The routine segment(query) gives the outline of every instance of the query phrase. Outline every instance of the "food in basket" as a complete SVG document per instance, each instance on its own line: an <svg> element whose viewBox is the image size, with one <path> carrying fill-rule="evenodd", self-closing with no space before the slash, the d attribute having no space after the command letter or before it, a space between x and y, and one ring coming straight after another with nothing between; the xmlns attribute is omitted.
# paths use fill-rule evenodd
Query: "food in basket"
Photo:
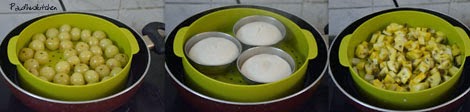
<svg viewBox="0 0 470 112"><path fill-rule="evenodd" d="M86 29L82 29L65 24L58 28L50 28L44 33L38 33L33 36L31 41L26 46L20 50L18 57L28 71L42 79L54 83L68 85L82 85L96 83L110 78L120 72L127 63L129 59L128 56L119 51L119 49L111 40L106 37L106 33L99 30L93 31Z"/></svg>
<svg viewBox="0 0 470 112"><path fill-rule="evenodd" d="M272 54L259 54L249 58L245 61L241 67L241 71L240 72L244 74L244 76L253 81L260 82L264 83L277 81L285 78L286 77L290 76L293 70L291 68L288 62L282 58L276 55Z"/></svg>
<svg viewBox="0 0 470 112"><path fill-rule="evenodd" d="M216 37L209 37L199 41L190 48L188 56L195 62L202 65L213 66L219 65L223 65L231 62L237 58L239 54L239 50L236 44L229 40L224 38Z"/></svg>
<svg viewBox="0 0 470 112"><path fill-rule="evenodd" d="M236 32L236 36L242 43L250 45L254 45L258 46L258 45L262 46L275 44L276 43L283 39L283 35L281 33L280 29L278 29L275 25L265 22L252 22L244 25L240 27L238 31Z"/></svg>
<svg viewBox="0 0 470 112"><path fill-rule="evenodd" d="M370 39L359 44L354 51L355 56L352 60L353 68L359 75L376 87L394 91L409 92L419 91L435 87L448 80L459 71L459 67L462 63L463 59L459 46L455 44L450 44L446 39L446 35L442 32L434 30L430 28L418 27L411 27L404 24L390 23L384 30L375 32Z"/></svg>

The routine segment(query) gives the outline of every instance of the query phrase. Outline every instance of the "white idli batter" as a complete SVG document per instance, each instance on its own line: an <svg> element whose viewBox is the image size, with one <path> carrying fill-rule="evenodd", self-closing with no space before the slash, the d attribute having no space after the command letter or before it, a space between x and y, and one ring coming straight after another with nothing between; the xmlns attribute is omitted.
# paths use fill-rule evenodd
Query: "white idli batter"
<svg viewBox="0 0 470 112"><path fill-rule="evenodd" d="M271 45L276 43L280 41L283 37L280 30L275 26L269 23L265 22L254 22L243 25L242 27L238 28L240 29L236 32L236 37L243 43L250 45L262 45L260 46L267 45Z"/></svg>
<svg viewBox="0 0 470 112"><path fill-rule="evenodd" d="M241 72L249 79L253 81L264 83L272 82L280 80L289 76L292 72L292 70L290 66L287 61L276 55L268 54L260 54L251 57L244 62L241 68Z"/></svg>
<svg viewBox="0 0 470 112"><path fill-rule="evenodd" d="M222 65L227 64L233 61L237 58L239 54L239 50L237 46L233 42L229 40L224 38L214 37L209 37L199 41L190 48L189 55L190 59L195 62L202 65L207 65L211 66Z"/></svg>

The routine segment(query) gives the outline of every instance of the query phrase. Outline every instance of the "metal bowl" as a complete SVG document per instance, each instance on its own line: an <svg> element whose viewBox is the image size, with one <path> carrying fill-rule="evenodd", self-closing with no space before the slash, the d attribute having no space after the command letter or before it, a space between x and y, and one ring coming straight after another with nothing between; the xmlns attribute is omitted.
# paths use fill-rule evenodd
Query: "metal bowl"
<svg viewBox="0 0 470 112"><path fill-rule="evenodd" d="M238 30L243 26L250 23L255 22L265 22L273 25L278 28L281 33L282 39L274 43L267 45L252 45L245 43L242 40L241 43L243 43L244 49L247 49L251 47L258 46L271 46L276 44L284 39L286 35L286 29L284 25L278 20L272 17L268 16L256 15L252 15L254 16L249 16L242 18L235 23L233 27L233 31L234 35L237 35ZM239 38L238 36L237 38Z"/></svg>
<svg viewBox="0 0 470 112"><path fill-rule="evenodd" d="M187 55L190 60L194 60L189 56L189 52L194 45L200 41L209 37L213 37L222 38L226 39L232 42L237 46L238 52L237 54L240 54L242 51L242 46L238 40L230 35L226 33L220 32L202 32L204 33L200 33L193 36L185 43L184 50L185 54ZM236 59L235 57L232 61L218 65L206 65L198 63L194 61L191 61L195 64L191 64L201 72L205 74L215 74L222 73L226 72L229 67Z"/></svg>
<svg viewBox="0 0 470 112"><path fill-rule="evenodd" d="M256 55L263 54L270 54L275 55L280 57L284 60L289 64L291 70L294 71L296 66L295 63L294 59L287 53L281 49L273 47L254 47L243 51L243 52L238 58L236 63L238 71L241 71L241 68L245 62L247 60L252 57ZM245 80L253 84L264 83L270 83L268 82L263 82L251 79L248 77L242 71L241 73L244 77Z"/></svg>

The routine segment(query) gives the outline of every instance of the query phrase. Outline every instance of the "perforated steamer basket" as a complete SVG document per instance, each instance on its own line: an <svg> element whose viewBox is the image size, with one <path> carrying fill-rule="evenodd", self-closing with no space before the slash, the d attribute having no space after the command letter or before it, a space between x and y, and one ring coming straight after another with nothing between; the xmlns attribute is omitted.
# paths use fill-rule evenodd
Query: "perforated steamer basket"
<svg viewBox="0 0 470 112"><path fill-rule="evenodd" d="M134 30L128 26L117 20L104 16L90 13L76 12L63 12L69 14L84 14L93 16L101 18L111 22L116 25L122 28L128 29L135 38L136 38L140 51L133 56L134 60L130 63L132 67L129 71L129 75L127 79L123 89L115 93L99 98L91 100L79 101L69 101L53 99L42 96L31 92L25 89L20 86L19 78L16 66L10 63L7 56L0 57L0 63L2 79L6 84L16 98L20 100L24 104L30 108L36 111L43 111L52 112L63 111L72 112L95 111L111 111L119 107L124 104L131 99L133 95L137 92L141 85L150 65L150 55L149 50L140 35ZM32 19L21 24L8 33L1 44L0 51L3 54L7 54L7 45L9 41L13 36L17 35L27 26L35 21L49 16L64 13L55 13L51 14L42 16Z"/></svg>
<svg viewBox="0 0 470 112"><path fill-rule="evenodd" d="M353 104L358 109L362 111L432 111L448 111L454 109L464 102L468 97L468 93L470 90L470 78L468 74L468 62L464 63L461 76L456 83L453 88L454 88L443 100L429 106L423 107L417 107L413 109L401 109L395 108L385 107L376 101L368 100L371 98L362 94L361 95L361 90L357 87L347 67L341 66L339 57L339 48L340 44L346 35L350 34L363 23L369 19L381 14L389 12L398 11L416 11L428 13L439 17L445 20L454 26L459 27L463 29L465 33L469 34L468 27L463 24L455 19L451 17L438 12L425 9L413 8L395 8L374 13L366 16L354 22L344 29L335 39L332 43L329 51L330 57L330 64L329 68L330 74L336 86L348 99L349 103Z"/></svg>
<svg viewBox="0 0 470 112"><path fill-rule="evenodd" d="M174 30L170 32L166 39L165 51L166 61L165 66L173 82L176 86L179 93L185 100L195 108L202 111L291 111L300 106L310 97L311 97L323 75L326 68L327 62L326 46L325 42L317 30L305 21L293 15L276 9L258 6L240 5L236 5L234 6L227 6L213 9L202 12L188 18L177 26ZM250 8L272 12L288 18L301 28L311 32L317 44L318 50L318 56L314 59L304 62L314 66L308 66L305 73L305 77L302 82L300 89L293 92L293 93L277 98L271 100L250 102L242 102L220 99L206 94L200 89L192 88L187 81L187 75L185 74L183 65L181 63L183 58L176 56L173 50L174 46L175 37L178 31L185 27L190 25L198 19L206 15L221 10L228 9L232 9L235 8ZM238 81L244 81L241 77ZM232 30L230 27L227 31ZM224 78L231 79L227 77L222 77Z"/></svg>

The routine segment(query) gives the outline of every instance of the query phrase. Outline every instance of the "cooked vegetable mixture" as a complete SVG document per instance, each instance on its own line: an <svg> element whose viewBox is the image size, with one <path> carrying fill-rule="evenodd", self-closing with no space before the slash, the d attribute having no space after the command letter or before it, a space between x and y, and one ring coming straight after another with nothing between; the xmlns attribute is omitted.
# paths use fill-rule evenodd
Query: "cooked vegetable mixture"
<svg viewBox="0 0 470 112"><path fill-rule="evenodd" d="M376 87L394 91L407 92L411 92L423 90L429 88L435 87L448 80L459 71L459 67L462 63L463 59L461 55L461 51L457 45L448 43L446 39L446 35L442 32L428 28L418 27L413 28L408 26L395 23L391 23L382 31L376 31L368 41L364 41L358 45L355 50L355 58L352 59L353 69L361 76Z"/></svg>

